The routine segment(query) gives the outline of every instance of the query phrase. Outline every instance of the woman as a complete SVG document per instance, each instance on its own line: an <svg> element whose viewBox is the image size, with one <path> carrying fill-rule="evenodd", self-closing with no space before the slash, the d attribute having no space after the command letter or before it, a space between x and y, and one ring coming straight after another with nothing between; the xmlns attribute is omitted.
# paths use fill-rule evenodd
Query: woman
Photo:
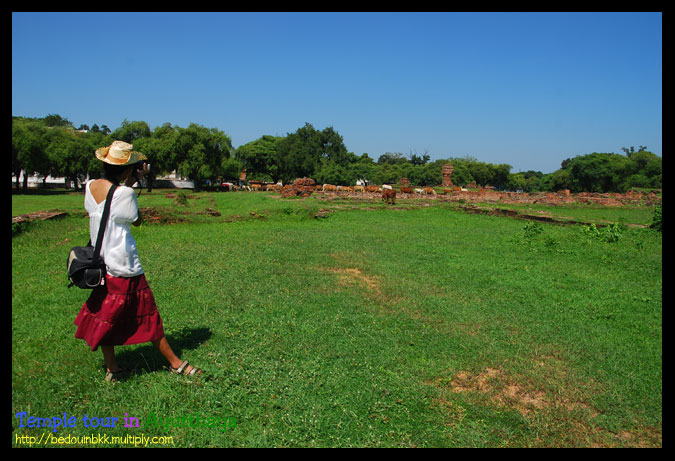
<svg viewBox="0 0 675 461"><path fill-rule="evenodd" d="M93 290L89 298L84 304L74 322L78 327L74 337L86 340L93 352L101 345L106 367L106 381L115 382L130 372L119 367L115 359L114 346L151 342L169 362L171 371L180 374L194 375L201 374L201 370L178 358L172 350L164 335L162 322L151 290L147 283L138 255L135 241L130 231L130 225L139 226L142 220L135 193L131 186L148 170L144 161L148 158L139 152L133 151L133 145L120 141L114 141L111 145L95 150L96 157L103 162L104 178L88 181L85 187L85 207L90 217L90 230L91 244L95 246L106 196L113 183L119 185L112 197L109 217L102 244L101 253L107 267L105 284Z"/></svg>

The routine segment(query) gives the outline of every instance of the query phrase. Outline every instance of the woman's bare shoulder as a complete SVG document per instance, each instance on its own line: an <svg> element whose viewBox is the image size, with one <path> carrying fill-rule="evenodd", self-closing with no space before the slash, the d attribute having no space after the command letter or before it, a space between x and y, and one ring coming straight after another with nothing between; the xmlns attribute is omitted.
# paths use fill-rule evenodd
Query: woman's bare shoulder
<svg viewBox="0 0 675 461"><path fill-rule="evenodd" d="M97 179L89 182L89 188L92 195L96 202L99 204L105 200L112 183L107 180L103 179Z"/></svg>

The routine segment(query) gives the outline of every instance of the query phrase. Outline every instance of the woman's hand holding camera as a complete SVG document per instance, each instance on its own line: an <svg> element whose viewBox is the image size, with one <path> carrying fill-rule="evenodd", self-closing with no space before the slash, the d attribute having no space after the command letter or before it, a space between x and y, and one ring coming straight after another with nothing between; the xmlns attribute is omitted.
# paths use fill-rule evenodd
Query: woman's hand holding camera
<svg viewBox="0 0 675 461"><path fill-rule="evenodd" d="M150 165L144 161L143 161L141 167L136 169L136 174L139 179L141 178L148 173L150 169Z"/></svg>
<svg viewBox="0 0 675 461"><path fill-rule="evenodd" d="M128 177L125 182L125 186L132 187L137 181L140 185L140 181L143 176L149 172L149 166L146 162L142 162L140 166L134 166L132 173Z"/></svg>

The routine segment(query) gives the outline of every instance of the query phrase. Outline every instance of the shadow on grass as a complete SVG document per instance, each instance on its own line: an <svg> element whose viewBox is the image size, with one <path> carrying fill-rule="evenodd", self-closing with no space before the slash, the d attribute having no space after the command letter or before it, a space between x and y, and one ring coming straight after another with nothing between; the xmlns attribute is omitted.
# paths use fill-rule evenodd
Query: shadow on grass
<svg viewBox="0 0 675 461"><path fill-rule="evenodd" d="M12 185L12 195L61 195L74 194L79 193L84 194L84 188L77 190L73 189L53 188L46 188L40 187L34 188L32 187L27 190L22 189L18 190Z"/></svg>
<svg viewBox="0 0 675 461"><path fill-rule="evenodd" d="M137 346L131 349L123 346L118 346L115 351L118 364L122 367L135 369L141 372L153 372L166 369L169 365L167 361L157 349L150 342ZM183 355L183 351L196 349L212 336L212 331L207 327L196 328L184 329L177 332L166 335L167 340L173 351L181 360L187 360Z"/></svg>

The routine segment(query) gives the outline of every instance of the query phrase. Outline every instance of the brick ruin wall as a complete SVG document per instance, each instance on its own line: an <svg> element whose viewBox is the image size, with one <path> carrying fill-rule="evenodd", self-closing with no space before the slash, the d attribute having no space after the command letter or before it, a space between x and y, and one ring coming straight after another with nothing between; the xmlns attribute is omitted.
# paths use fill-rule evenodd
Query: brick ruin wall
<svg viewBox="0 0 675 461"><path fill-rule="evenodd" d="M606 206L641 205L649 206L661 203L661 197L654 192L646 194L639 192L629 191L623 194L617 193L582 193L572 194L568 191L527 193L507 192L500 192L488 189L481 189L474 191L466 191L448 190L444 193L434 194L425 194L400 192L396 195L398 200L428 199L452 202L518 204L516 203L533 204L537 203L550 205L583 204ZM381 199L381 192L347 192L343 191L327 192L314 191L325 197L348 197L356 199L375 200Z"/></svg>

